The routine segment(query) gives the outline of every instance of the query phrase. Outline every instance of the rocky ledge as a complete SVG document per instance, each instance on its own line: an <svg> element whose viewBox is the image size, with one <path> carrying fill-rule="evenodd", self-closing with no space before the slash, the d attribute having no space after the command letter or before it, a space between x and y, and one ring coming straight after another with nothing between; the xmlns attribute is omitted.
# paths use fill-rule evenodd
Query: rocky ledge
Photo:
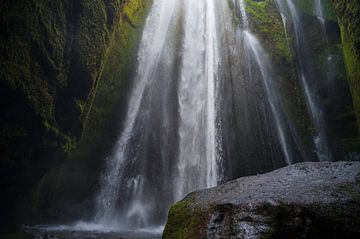
<svg viewBox="0 0 360 239"><path fill-rule="evenodd" d="M243 238L247 239L266 238L360 238L360 162L322 162L320 163L303 163L290 166L265 174L237 179L217 187L196 192L190 194L184 199L176 204L170 209L168 221L162 238Z"/></svg>

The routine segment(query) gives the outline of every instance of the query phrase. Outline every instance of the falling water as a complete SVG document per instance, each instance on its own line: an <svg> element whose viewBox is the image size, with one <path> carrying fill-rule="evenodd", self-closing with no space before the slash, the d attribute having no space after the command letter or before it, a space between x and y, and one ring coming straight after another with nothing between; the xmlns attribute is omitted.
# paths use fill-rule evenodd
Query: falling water
<svg viewBox="0 0 360 239"><path fill-rule="evenodd" d="M316 153L320 161L327 160L332 160L332 155L330 149L326 126L325 124L324 113L321 106L318 98L311 89L308 82L308 76L313 74L307 70L305 65L303 53L304 53L303 44L304 39L303 36L304 35L302 23L297 9L292 0L288 0L284 1L280 0L277 0L277 3L282 14L288 17L287 18L292 20L292 24L294 32L295 40L295 44L299 66L300 73L299 77L304 91L304 95L310 112L312 117L312 121L316 131L316 135L314 137L314 144L316 148Z"/></svg>
<svg viewBox="0 0 360 239"><path fill-rule="evenodd" d="M118 210L116 209L120 191L121 181L125 181L124 174L127 165L131 165L137 159L130 151L130 146L134 146L135 130L137 121L140 116L140 111L146 110L142 105L145 92L154 79L154 72L162 61L163 53L172 18L178 5L178 0L155 0L146 22L138 55L138 68L134 82L135 84L129 100L127 113L122 132L112 154L106 161L106 166L100 184L100 191L97 197L97 205L95 221L102 224L111 225L116 222ZM128 179L127 188L133 199L127 211L123 212L125 221L132 217L136 217L135 227L146 226L149 212L148 203L144 203L142 196L145 180L143 175L139 174L132 178Z"/></svg>
<svg viewBox="0 0 360 239"><path fill-rule="evenodd" d="M325 19L324 12L322 4L322 1L320 0L315 0L315 12L317 16L323 27L325 27Z"/></svg>
<svg viewBox="0 0 360 239"><path fill-rule="evenodd" d="M251 55L253 56L259 68L266 95L267 96L270 107L274 120L275 127L279 137L280 145L284 154L284 157L286 161L286 164L290 165L292 158L290 146L288 142L288 137L285 131L287 127L284 121L285 121L284 116L281 115L280 111L280 106L279 101L274 90L272 86L273 83L268 68L271 65L266 56L267 55L256 36L251 33L248 28L248 18L246 13L244 0L239 0L240 11L243 24L243 31L245 39L245 48L250 50L251 54L247 54L247 59ZM246 60L250 62L250 59Z"/></svg>
<svg viewBox="0 0 360 239"><path fill-rule="evenodd" d="M216 89L218 58L218 50L216 28L214 1L198 0L198 1L185 1L185 27L183 47L183 55L181 75L181 80L179 88L179 115L181 120L179 132L180 140L178 167L178 175L175 179L178 188L176 194L178 200L188 193L196 189L216 186L218 178L217 152L216 111L215 105L216 97Z"/></svg>
<svg viewBox="0 0 360 239"><path fill-rule="evenodd" d="M97 197L96 223L135 229L160 225L165 222L167 211L172 203L194 190L216 186L219 179L220 149L220 137L217 132L218 123L217 118L218 52L216 12L216 0L155 0L146 22L138 55L138 67L132 91L129 99L127 116L120 136L113 153L106 161L106 166L100 184L100 190ZM157 203L160 199L162 204Z"/></svg>
<svg viewBox="0 0 360 239"><path fill-rule="evenodd" d="M96 201L97 205L94 223L128 229L136 229L157 226L165 223L168 209L173 202L182 198L191 191L214 186L224 177L224 157L233 157L233 152L239 152L238 155L281 160L281 165L293 163L295 138L283 108L282 101L272 73L272 65L258 38L251 31L244 0L233 2L238 9L242 23L240 29L232 18L228 1L208 0L154 0L144 28L138 56L138 66L134 80L134 85L129 97L126 118L122 125L122 131L112 153L107 159ZM305 93L316 122L320 122L318 110L303 74L303 81ZM293 22L298 23L296 11L291 11ZM288 16L284 12L283 19ZM252 149L246 149L251 144ZM236 146L242 150L236 151Z"/></svg>
<svg viewBox="0 0 360 239"><path fill-rule="evenodd" d="M249 48L253 53L255 60L259 67L262 77L266 94L267 95L272 114L273 114L275 123L276 130L277 130L281 146L282 147L286 162L289 166L291 163L291 158L289 146L287 141L287 137L285 131L285 127L283 122L283 118L279 111L279 105L278 100L275 93L271 87L269 82L271 79L267 67L269 63L266 59L266 54L259 41L254 35L247 31L243 32L245 33L246 42Z"/></svg>
<svg viewBox="0 0 360 239"><path fill-rule="evenodd" d="M247 17L245 5L244 0L239 0L239 6L241 15L241 19L243 24L243 28L246 29L248 29L248 17Z"/></svg>

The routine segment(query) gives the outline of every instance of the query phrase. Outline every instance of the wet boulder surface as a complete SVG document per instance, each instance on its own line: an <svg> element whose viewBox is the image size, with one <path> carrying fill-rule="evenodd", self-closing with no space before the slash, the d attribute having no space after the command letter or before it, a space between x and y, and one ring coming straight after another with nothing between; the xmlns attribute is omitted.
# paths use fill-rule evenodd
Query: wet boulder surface
<svg viewBox="0 0 360 239"><path fill-rule="evenodd" d="M191 193L183 200L174 205L170 210L168 221L162 238L360 238L360 162L322 162L320 163L302 163L290 166L265 174L241 178L224 184L218 187Z"/></svg>

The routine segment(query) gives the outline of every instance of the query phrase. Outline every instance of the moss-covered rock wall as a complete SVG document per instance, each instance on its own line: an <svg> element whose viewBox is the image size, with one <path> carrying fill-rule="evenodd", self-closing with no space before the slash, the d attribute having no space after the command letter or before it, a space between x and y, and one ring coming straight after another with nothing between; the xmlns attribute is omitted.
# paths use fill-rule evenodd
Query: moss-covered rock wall
<svg viewBox="0 0 360 239"><path fill-rule="evenodd" d="M332 0L333 5L334 4L337 15L341 24L341 31L344 54L347 70L349 84L351 88L352 92L354 106L358 121L358 126L360 130L360 26L360 2L356 0Z"/></svg>
<svg viewBox="0 0 360 239"><path fill-rule="evenodd" d="M1 201L2 212L0 227L7 230L18 223L15 219L16 204L41 177L52 168L65 162L69 155L77 146L89 117L99 121L89 120L89 124L102 126L103 117L96 115L100 111L109 111L101 106L101 94L111 94L111 90L122 84L123 80L115 81L118 72L109 73L109 71L121 71L124 75L128 74L127 66L113 60L115 53L129 55L129 44L135 44L135 36L128 33L139 21L138 17L145 1L125 0L104 1L98 0L89 0L69 1L61 0L51 1L47 0L33 1L23 0L15 1L5 0L1 2L0 14L1 33L0 44L0 95L1 99L0 138L0 178L2 194ZM108 81L108 88L101 86L100 81ZM102 102L106 106L112 102ZM97 105L96 110L92 105Z"/></svg>
<svg viewBox="0 0 360 239"><path fill-rule="evenodd" d="M111 151L118 136L126 105L126 99L130 88L132 84L131 79L135 71L137 51L146 14L151 2L144 0L129 0L124 3L119 17L110 36L109 47L102 66L100 79L97 85L96 92L82 136L75 150L70 153L68 161L50 170L32 190L30 198L25 200L24 211L28 211L27 215L30 222L34 223L34 219L40 222L56 222L60 220L76 220L80 217L85 218L91 218L95 202L94 193L98 188L98 180L102 171L104 159Z"/></svg>

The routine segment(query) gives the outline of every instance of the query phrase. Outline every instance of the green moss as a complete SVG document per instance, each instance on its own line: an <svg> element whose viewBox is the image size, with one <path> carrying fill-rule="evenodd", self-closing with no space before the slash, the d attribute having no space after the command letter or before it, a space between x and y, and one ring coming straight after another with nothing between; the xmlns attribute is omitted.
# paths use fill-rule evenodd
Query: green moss
<svg viewBox="0 0 360 239"><path fill-rule="evenodd" d="M68 153L72 152L76 147L76 143L77 141L75 137L68 137L65 139L67 139L64 145L63 146L63 150Z"/></svg>
<svg viewBox="0 0 360 239"><path fill-rule="evenodd" d="M275 1L265 0L260 1L250 0L245 0L246 8L250 22L251 31L257 35L272 61L272 70L274 81L273 87L277 87L277 92L280 92L282 96L282 104L288 117L288 121L293 123L292 127L297 131L296 134L304 148L311 152L312 150L312 142L311 135L312 127L306 105L303 99L301 87L299 83L295 62L295 52L291 46L294 39L289 30L284 28L281 16L277 8ZM288 33L286 37L286 30Z"/></svg>
<svg viewBox="0 0 360 239"><path fill-rule="evenodd" d="M358 127L360 132L360 28L358 27L360 24L360 3L356 0L332 0L338 17L339 17L340 24L344 58L345 59L347 75L352 94L353 101L354 107L357 117Z"/></svg>
<svg viewBox="0 0 360 239"><path fill-rule="evenodd" d="M32 213L37 219L39 214L45 218L61 217L61 215L72 216L74 211L68 205L80 205L91 196L98 182L98 176L104 155L110 151L118 136L119 123L124 112L119 112L131 84L132 76L135 70L137 51L140 40L142 29L151 1L145 0L127 0L124 4L112 6L116 9L107 45L104 58L100 66L97 79L93 88L93 99L84 100L77 98L74 103L83 116L88 115L85 119L86 124L80 142L69 136L63 146L63 150L70 153L67 161L60 166L48 172L43 179L33 191L30 205L27 207L32 209ZM61 214L57 208L62 208ZM86 218L88 212L84 212ZM78 173L81 168L82 174Z"/></svg>
<svg viewBox="0 0 360 239"><path fill-rule="evenodd" d="M128 88L131 83L130 80L135 69L135 65L137 49L139 44L142 30L142 26L144 23L146 14L152 1L136 0L129 0L122 7L121 13L117 18L113 32L110 37L110 41L105 60L101 69L101 74L96 89L96 94L90 108L89 114L85 129L81 140L79 149L73 154L72 158L81 158L98 157L117 139L118 120L122 113L117 110L124 99Z"/></svg>
<svg viewBox="0 0 360 239"><path fill-rule="evenodd" d="M316 14L315 4L315 0L295 0L293 1L301 13L306 14L311 16L315 16ZM338 19L337 18L330 0L321 0L323 11L324 16L327 21L335 21Z"/></svg>
<svg viewBox="0 0 360 239"><path fill-rule="evenodd" d="M206 230L207 224L209 220L207 213L199 209L194 209L191 205L193 201L192 197L188 195L188 197L172 206L169 212L168 221L165 228L162 239L195 239L200 238L201 235L204 235L204 230Z"/></svg>
<svg viewBox="0 0 360 239"><path fill-rule="evenodd" d="M111 103L119 99L117 89L123 93L124 87L123 83L129 78L131 59L139 35L146 8L152 2L145 0L116 0L112 1L92 0L74 1L56 0L52 1L44 0L33 1L25 0L14 1L6 0L1 2L0 21L2 28L0 63L0 96L2 101L0 125L0 165L7 174L2 174L0 179L6 185L28 187L49 169L66 160L69 153L74 151L81 136L86 122L91 121L94 128L92 133L100 143L103 130L108 122ZM110 92L104 88L114 90L114 99L104 100L105 107L101 110L100 98ZM89 118L90 112L104 111L103 117L93 121ZM96 142L89 146L95 148ZM13 202L13 195L8 194ZM110 94L104 98L112 98ZM95 112L93 119L97 116Z"/></svg>
<svg viewBox="0 0 360 239"><path fill-rule="evenodd" d="M282 61L291 62L294 58L294 54L290 47L285 34L281 17L278 11L274 2L269 0L259 1L249 0L245 0L246 8L248 15L251 20L251 27L254 32L259 35L267 49L271 49L272 53L271 55L278 61Z"/></svg>
<svg viewBox="0 0 360 239"><path fill-rule="evenodd" d="M358 55L356 55L355 51L350 41L350 38L343 25L341 25L341 29L343 45L344 58L345 58L347 72L349 83L351 87L352 95L353 99L353 103L356 111L359 128L360 130L360 59Z"/></svg>

